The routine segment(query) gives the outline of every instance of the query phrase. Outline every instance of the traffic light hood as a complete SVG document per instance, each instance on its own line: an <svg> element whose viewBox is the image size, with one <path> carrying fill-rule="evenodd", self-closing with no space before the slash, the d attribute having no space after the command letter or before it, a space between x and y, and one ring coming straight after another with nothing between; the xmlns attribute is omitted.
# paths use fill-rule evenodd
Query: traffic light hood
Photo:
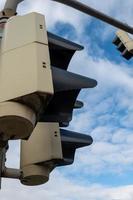
<svg viewBox="0 0 133 200"><path fill-rule="evenodd" d="M76 51L80 51L80 50L84 49L84 47L75 43L72 42L60 37L49 32L48 33L48 39L49 47L50 57L51 65L55 67L61 68L62 69L67 70L67 69L72 57Z"/></svg>
<svg viewBox="0 0 133 200"><path fill-rule="evenodd" d="M60 130L61 136L62 150L63 154L63 158L58 164L58 166L69 165L73 163L74 161L75 152L77 148L79 148L91 145L93 142L93 140L91 136L75 132L62 129Z"/></svg>

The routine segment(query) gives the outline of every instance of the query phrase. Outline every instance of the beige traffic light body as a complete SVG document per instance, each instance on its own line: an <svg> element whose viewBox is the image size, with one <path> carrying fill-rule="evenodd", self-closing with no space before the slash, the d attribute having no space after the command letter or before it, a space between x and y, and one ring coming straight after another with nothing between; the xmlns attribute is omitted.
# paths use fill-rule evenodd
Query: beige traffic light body
<svg viewBox="0 0 133 200"><path fill-rule="evenodd" d="M63 157L62 153L61 140L60 134L59 125L58 123L38 123L29 139L26 141L22 140L21 143L21 150L20 161L21 159L20 167L23 173L21 182L26 185L39 185L44 183L48 181L50 172L51 172L54 167L54 161L59 160L61 160Z"/></svg>
<svg viewBox="0 0 133 200"><path fill-rule="evenodd" d="M4 30L1 47L0 64L0 126L0 133L4 134L4 139L21 139L28 138L32 132L35 126L36 118L40 112L42 107L44 110L47 104L54 92L53 87L52 75L51 71L49 54L47 34L45 23L45 19L43 15L36 13L31 13L24 16L15 16L9 19L6 24Z"/></svg>
<svg viewBox="0 0 133 200"><path fill-rule="evenodd" d="M41 95L46 94L53 94L53 87L51 71L49 55L47 34L45 24L44 16L40 14L36 13L32 13L24 16L16 16L9 19L5 27L5 31L2 44L1 58L0 79L0 92L1 94L0 98L0 102L6 101L21 97L27 95L35 93L41 93Z"/></svg>
<svg viewBox="0 0 133 200"><path fill-rule="evenodd" d="M123 43L127 43L129 40L130 39L127 32L124 31L119 29L116 33L116 35L120 38Z"/></svg>

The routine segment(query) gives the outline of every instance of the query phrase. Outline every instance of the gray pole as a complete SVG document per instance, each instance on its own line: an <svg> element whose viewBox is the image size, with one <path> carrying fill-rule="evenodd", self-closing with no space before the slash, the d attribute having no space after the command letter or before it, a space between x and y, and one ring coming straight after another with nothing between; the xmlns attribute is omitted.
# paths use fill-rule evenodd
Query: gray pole
<svg viewBox="0 0 133 200"><path fill-rule="evenodd" d="M8 168L5 167L5 168L2 174L2 177L7 178L16 179L20 179L21 177L21 170L18 169Z"/></svg>
<svg viewBox="0 0 133 200"><path fill-rule="evenodd" d="M61 3L76 9L77 10L78 10L88 15L92 16L101 20L113 26L123 30L131 34L133 34L133 27L130 26L115 19L109 16L108 16L101 12L97 11L97 10L90 7L84 4L79 2L80 1L72 0L52 0L60 3Z"/></svg>
<svg viewBox="0 0 133 200"><path fill-rule="evenodd" d="M11 10L15 11L13 12L16 13L16 10L19 3L23 1L24 0L7 0L5 4L4 10L9 10L7 9Z"/></svg>
<svg viewBox="0 0 133 200"><path fill-rule="evenodd" d="M133 27L130 26L109 16L104 14L104 13L97 11L97 10L90 7L76 0L53 0L51 1L55 1L66 5L76 9L77 10L78 10L88 15L92 16L105 22L113 26L123 30L131 34L133 34ZM5 4L4 10L13 10L15 14L16 13L17 5L21 2L25 0L7 0Z"/></svg>
<svg viewBox="0 0 133 200"><path fill-rule="evenodd" d="M1 188L1 182L2 174L2 170L3 158L3 153L0 149L0 190Z"/></svg>
<svg viewBox="0 0 133 200"><path fill-rule="evenodd" d="M2 150L0 147L0 190L1 188L1 184L2 174L4 170L5 166L6 153L7 149L6 148L2 148Z"/></svg>

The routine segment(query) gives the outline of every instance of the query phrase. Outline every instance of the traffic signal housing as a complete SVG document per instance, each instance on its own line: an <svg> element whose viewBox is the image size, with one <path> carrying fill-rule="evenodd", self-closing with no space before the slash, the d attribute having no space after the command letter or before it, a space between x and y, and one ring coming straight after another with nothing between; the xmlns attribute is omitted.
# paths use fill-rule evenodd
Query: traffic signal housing
<svg viewBox="0 0 133 200"><path fill-rule="evenodd" d="M84 48L79 45L60 37L48 32L48 40L52 74L54 93L46 108L40 113L38 122L33 132L27 142L22 140L21 145L21 164L20 164L23 176L22 175L21 183L25 185L39 185L44 183L49 180L49 176L52 170L56 167L71 165L74 161L76 149L87 146L92 144L93 140L90 136L68 130L62 129L59 127L67 127L72 119L73 111L74 109L83 108L83 102L76 100L82 88L93 88L97 85L97 81L93 79L82 76L68 71L68 67L71 60L76 51L82 50Z"/></svg>
<svg viewBox="0 0 133 200"><path fill-rule="evenodd" d="M20 158L21 162L20 167L22 171L21 183L25 185L33 186L34 185L38 185L46 183L49 179L50 172L56 167L68 165L72 164L74 161L75 152L77 148L85 147L86 146L91 145L93 141L91 137L91 136L78 133L66 130L60 129L58 123L38 123L32 134L28 140L26 141L21 141L21 156Z"/></svg>
<svg viewBox="0 0 133 200"><path fill-rule="evenodd" d="M129 35L128 33L122 30L118 30L116 33L116 36L114 40L113 39L113 44L116 45L116 46L118 50L119 51L120 51L122 56L126 59L128 60L132 58L133 56L133 40Z"/></svg>
<svg viewBox="0 0 133 200"><path fill-rule="evenodd" d="M50 60L52 77L54 93L51 98L47 105L42 106L42 108L38 116L38 122L32 134L28 140L21 142L21 162L20 166L23 173L23 176L21 180L22 184L29 185L37 185L42 184L48 181L50 173L55 167L69 165L73 163L76 149L92 144L93 140L92 140L91 136L78 133L62 129L59 127L67 127L72 119L73 111L75 109L83 107L83 102L76 100L81 90L85 88L93 88L97 86L97 81L93 79L76 74L68 71L68 67L71 60L76 51L82 50L84 48L77 44L72 42L53 34L48 32L47 34L48 38L48 43Z"/></svg>

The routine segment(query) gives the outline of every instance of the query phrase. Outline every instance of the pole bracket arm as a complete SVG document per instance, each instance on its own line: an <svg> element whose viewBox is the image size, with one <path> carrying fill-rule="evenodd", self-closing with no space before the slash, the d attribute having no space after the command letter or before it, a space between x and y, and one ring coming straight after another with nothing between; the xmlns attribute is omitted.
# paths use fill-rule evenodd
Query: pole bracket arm
<svg viewBox="0 0 133 200"><path fill-rule="evenodd" d="M21 170L19 169L7 168L5 167L2 173L2 177L4 178L17 179L21 179L22 175Z"/></svg>

